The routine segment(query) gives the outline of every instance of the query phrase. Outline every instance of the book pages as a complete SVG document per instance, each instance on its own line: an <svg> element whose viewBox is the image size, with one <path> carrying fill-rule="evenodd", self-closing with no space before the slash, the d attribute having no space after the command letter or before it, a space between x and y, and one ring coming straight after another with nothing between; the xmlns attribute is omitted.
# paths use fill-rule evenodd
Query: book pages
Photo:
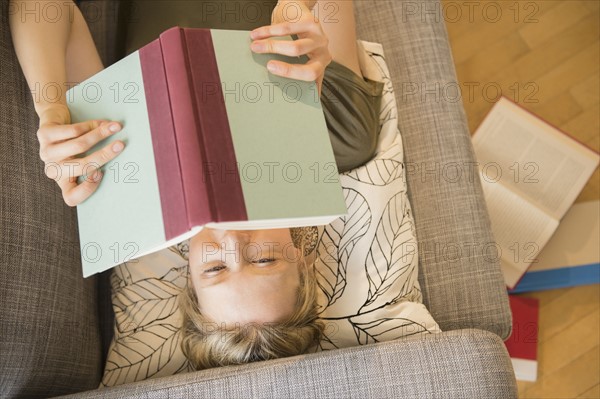
<svg viewBox="0 0 600 399"><path fill-rule="evenodd" d="M478 161L483 168L489 180L498 180L559 221L573 203L598 165L599 155L509 100L502 97L496 104L473 136L473 143Z"/></svg>

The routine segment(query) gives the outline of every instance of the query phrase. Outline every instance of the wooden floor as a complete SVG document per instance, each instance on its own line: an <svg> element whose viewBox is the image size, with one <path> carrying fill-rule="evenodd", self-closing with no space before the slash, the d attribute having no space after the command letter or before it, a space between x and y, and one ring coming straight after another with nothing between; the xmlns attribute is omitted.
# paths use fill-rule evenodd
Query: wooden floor
<svg viewBox="0 0 600 399"><path fill-rule="evenodd" d="M545 119L595 150L600 151L600 70L600 0L487 1L474 3L471 19L466 2L442 0L442 9L449 35L459 83L463 89L463 101L472 134L501 93ZM540 325L538 345L538 379L536 383L519 382L519 395L523 398L570 398L575 397L600 398L600 284L523 294L540 299ZM575 202L580 202L600 199L600 171L597 169ZM468 97L468 87L476 82L472 98Z"/></svg>

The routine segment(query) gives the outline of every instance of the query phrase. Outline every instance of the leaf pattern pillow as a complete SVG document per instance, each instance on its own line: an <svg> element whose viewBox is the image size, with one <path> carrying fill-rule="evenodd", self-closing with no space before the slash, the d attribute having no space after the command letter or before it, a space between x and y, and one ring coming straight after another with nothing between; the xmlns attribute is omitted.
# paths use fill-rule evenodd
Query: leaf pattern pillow
<svg viewBox="0 0 600 399"><path fill-rule="evenodd" d="M402 142L397 123L397 107L381 44L358 40L360 64L364 77L385 82L380 115L381 128L376 157L364 165L339 175L349 214L319 228L319 241L315 268L319 289L320 318L326 323L325 336L315 351L360 345L418 334L437 333L441 331L423 304L418 279L418 254L414 222L407 194ZM178 292L186 285L188 241L114 268L111 277L113 308L115 312L115 336L110 346L101 387L117 385L191 370L179 346L180 317L176 305Z"/></svg>

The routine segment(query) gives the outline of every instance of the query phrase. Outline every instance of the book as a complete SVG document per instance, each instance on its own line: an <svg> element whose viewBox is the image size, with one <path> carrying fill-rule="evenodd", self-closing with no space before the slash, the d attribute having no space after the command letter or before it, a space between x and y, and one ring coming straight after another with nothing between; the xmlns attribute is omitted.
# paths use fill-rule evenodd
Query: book
<svg viewBox="0 0 600 399"><path fill-rule="evenodd" d="M250 52L250 31L188 28L175 27L163 32L157 39L69 90L67 100L73 123L93 119L120 120L124 129L87 151L91 153L117 138L125 141L126 147L119 156L102 167L104 176L96 192L77 207L83 273L86 277L183 241L207 226L225 229L262 229L326 224L347 212L316 82L299 81L270 74L266 67L267 60L276 59L291 63L302 63L303 58ZM288 35L279 40L293 40Z"/></svg>
<svg viewBox="0 0 600 399"><path fill-rule="evenodd" d="M513 295L509 295L509 302L512 314L512 335L505 341L505 345L510 356L515 374L516 380L528 381L533 382L537 380L537 353L539 326L539 300L535 298L529 298Z"/></svg>
<svg viewBox="0 0 600 399"><path fill-rule="evenodd" d="M556 231L531 265L526 273L513 290L509 290L509 293L518 293L570 287L600 283L600 201L599 200L576 203L572 206L561 221Z"/></svg>
<svg viewBox="0 0 600 399"><path fill-rule="evenodd" d="M478 166L479 175L490 217L492 230L506 285L509 289L513 289L557 228L559 223L597 167L600 160L599 154L502 95L494 105L474 134L472 140Z"/></svg>

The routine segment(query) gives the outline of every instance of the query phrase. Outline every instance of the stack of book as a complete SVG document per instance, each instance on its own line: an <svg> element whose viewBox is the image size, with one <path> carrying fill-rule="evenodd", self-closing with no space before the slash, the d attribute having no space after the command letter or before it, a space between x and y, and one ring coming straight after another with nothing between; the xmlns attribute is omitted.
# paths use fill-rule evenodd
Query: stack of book
<svg viewBox="0 0 600 399"><path fill-rule="evenodd" d="M511 294L600 283L600 257L599 248L600 202L595 200L572 205L600 162L599 154L502 95L472 137L479 173L492 225L492 229L500 255L501 267L509 295L513 317L513 336L506 342L518 379L535 382L538 314L538 300L520 297ZM525 325L527 329L527 342L523 339Z"/></svg>

